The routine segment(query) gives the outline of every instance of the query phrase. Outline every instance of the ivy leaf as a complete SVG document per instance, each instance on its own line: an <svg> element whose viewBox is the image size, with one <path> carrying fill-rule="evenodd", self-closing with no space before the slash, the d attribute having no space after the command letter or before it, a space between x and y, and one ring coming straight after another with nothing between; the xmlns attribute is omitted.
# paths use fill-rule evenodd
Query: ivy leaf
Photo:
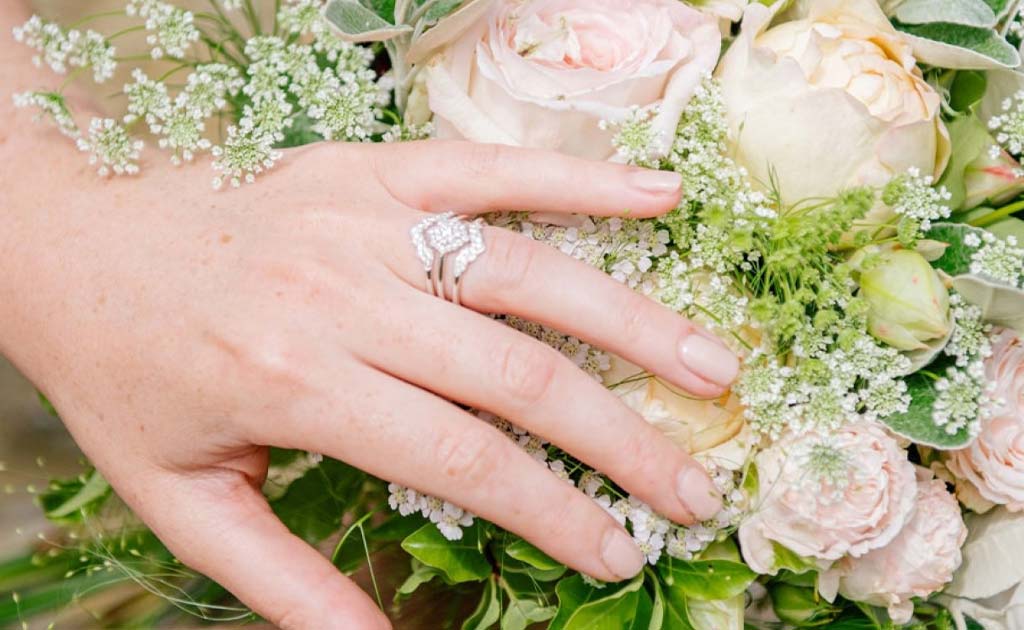
<svg viewBox="0 0 1024 630"><path fill-rule="evenodd" d="M712 600L726 600L744 592L758 575L743 563L726 560L711 560L683 561L670 558L667 562L659 563L658 569L669 591L679 588L689 599Z"/></svg>
<svg viewBox="0 0 1024 630"><path fill-rule="evenodd" d="M462 539L454 541L447 540L433 523L427 523L402 541L401 546L405 551L424 564L438 569L453 583L485 580L491 573L491 566L482 550L482 525L478 518L472 526L464 529Z"/></svg>
<svg viewBox="0 0 1024 630"><path fill-rule="evenodd" d="M664 627L681 630L696 630L690 620L687 598L681 589L673 589L669 588L664 590L665 612L665 617L666 623ZM660 591L660 584L658 588Z"/></svg>
<svg viewBox="0 0 1024 630"><path fill-rule="evenodd" d="M558 612L549 626L549 630L619 630L629 628L636 616L639 603L639 592L643 584L644 574L642 573L630 581L617 584L608 584L601 588L597 588L586 583L580 575L574 575L559 582L556 590L559 602Z"/></svg>
<svg viewBox="0 0 1024 630"><path fill-rule="evenodd" d="M896 24L897 28L903 32L912 45L916 56L919 60L930 64L953 69L977 69L1014 68L1020 64L1020 57L1016 49L993 29L943 22L934 22L916 25Z"/></svg>
<svg viewBox="0 0 1024 630"><path fill-rule="evenodd" d="M488 579L477 607L461 626L462 630L485 630L492 627L500 620L502 609L495 578L492 574Z"/></svg>
<svg viewBox="0 0 1024 630"><path fill-rule="evenodd" d="M337 531L346 512L353 504L361 489L366 476L363 472L336 460L326 458L316 467L311 469L290 485L283 495L271 502L271 507L280 520L296 535L313 544L318 543Z"/></svg>
<svg viewBox="0 0 1024 630"><path fill-rule="evenodd" d="M355 43L386 41L413 31L412 27L407 25L396 25L384 19L376 12L359 4L353 0L330 0L323 10L324 17L336 35L342 40Z"/></svg>
<svg viewBox="0 0 1024 630"><path fill-rule="evenodd" d="M958 449L969 445L972 438L966 426L953 434L948 433L944 427L936 425L932 416L934 403L938 396L934 379L920 373L907 377L906 382L912 399L907 412L890 416L883 419L884 423L897 434L920 444L942 450ZM945 367L933 369L936 373L944 372ZM940 361L940 365L948 364L949 358L944 361Z"/></svg>
<svg viewBox="0 0 1024 630"><path fill-rule="evenodd" d="M508 600L501 621L501 630L523 630L537 623L550 620L557 613L557 607L551 604L555 596L554 587L549 584L539 584L529 575L506 573L499 578L499 584Z"/></svg>
<svg viewBox="0 0 1024 630"><path fill-rule="evenodd" d="M411 595L421 586L442 575L438 569L423 564L413 559L413 571L406 579L396 590L396 596L407 596Z"/></svg>
<svg viewBox="0 0 1024 630"><path fill-rule="evenodd" d="M554 560L534 546L526 541L518 538L517 540L505 547L505 553L511 557L542 571L550 571L560 569L564 569L565 565Z"/></svg>
<svg viewBox="0 0 1024 630"><path fill-rule="evenodd" d="M997 19L993 9L983 0L906 0L896 10L895 17L901 22L907 24L923 24L935 22L944 22L986 28L991 28L995 26Z"/></svg>

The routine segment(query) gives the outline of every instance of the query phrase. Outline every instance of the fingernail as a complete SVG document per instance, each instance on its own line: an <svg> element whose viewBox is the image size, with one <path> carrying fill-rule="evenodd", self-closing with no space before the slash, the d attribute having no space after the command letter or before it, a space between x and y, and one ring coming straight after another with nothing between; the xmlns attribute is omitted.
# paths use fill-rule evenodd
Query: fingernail
<svg viewBox="0 0 1024 630"><path fill-rule="evenodd" d="M724 346L697 334L689 334L680 346L680 355L682 363L692 372L710 382L726 387L732 384L738 374L740 365L737 356Z"/></svg>
<svg viewBox="0 0 1024 630"><path fill-rule="evenodd" d="M682 177L679 173L667 171L660 171L648 169L635 169L630 177L631 184L636 188L648 193L661 194L677 193L680 189L682 184Z"/></svg>
<svg viewBox="0 0 1024 630"><path fill-rule="evenodd" d="M711 519L722 510L722 499L720 494L706 474L700 470L691 466L686 468L678 475L676 491L680 499L694 517L701 521Z"/></svg>
<svg viewBox="0 0 1024 630"><path fill-rule="evenodd" d="M616 576L622 579L632 578L642 570L644 562L644 558L639 548L629 535L618 529L611 529L604 536L601 552L603 561L607 569Z"/></svg>

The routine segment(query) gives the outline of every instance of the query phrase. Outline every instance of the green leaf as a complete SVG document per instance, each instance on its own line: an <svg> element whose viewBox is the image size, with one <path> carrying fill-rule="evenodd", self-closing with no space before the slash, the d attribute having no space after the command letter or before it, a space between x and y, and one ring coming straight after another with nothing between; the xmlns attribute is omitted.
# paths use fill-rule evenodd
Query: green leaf
<svg viewBox="0 0 1024 630"><path fill-rule="evenodd" d="M324 17L338 37L346 41L358 43L389 40L412 31L412 27L407 25L396 25L384 19L373 10L367 8L352 0L330 0L324 9Z"/></svg>
<svg viewBox="0 0 1024 630"><path fill-rule="evenodd" d="M509 576L504 576L501 580L504 591L508 597L508 602L503 613L500 626L501 630L524 630L534 624L552 619L557 612L557 607L549 604L544 594L533 593L522 586L512 586L514 580Z"/></svg>
<svg viewBox="0 0 1024 630"><path fill-rule="evenodd" d="M1024 335L1024 290L972 274L965 274L953 278L953 288L968 302L980 307L985 321L992 324L1013 329Z"/></svg>
<svg viewBox="0 0 1024 630"><path fill-rule="evenodd" d="M665 621L667 614L664 594L659 580L655 574L651 572L651 581L653 593L651 615L647 630L660 630L666 626Z"/></svg>
<svg viewBox="0 0 1024 630"><path fill-rule="evenodd" d="M638 592L637 606L635 615L627 630L656 630L661 628L660 624L654 625L652 618L653 608L653 602L651 597L645 589L641 588Z"/></svg>
<svg viewBox="0 0 1024 630"><path fill-rule="evenodd" d="M923 24L935 22L944 22L986 28L993 28L996 23L996 16L991 7L983 0L906 0L896 9L895 18L906 24Z"/></svg>
<svg viewBox="0 0 1024 630"><path fill-rule="evenodd" d="M485 630L492 627L500 620L502 609L495 578L492 574L487 580L479 603L476 609L464 622L461 626L462 630Z"/></svg>
<svg viewBox="0 0 1024 630"><path fill-rule="evenodd" d="M346 512L352 508L366 478L365 473L336 460L325 458L318 466L309 470L290 485L284 494L270 503L274 512L291 531L308 542L315 544L325 539L338 530Z"/></svg>
<svg viewBox="0 0 1024 630"><path fill-rule="evenodd" d="M364 4L366 4L379 16L390 24L394 24L395 4L395 0L365 0Z"/></svg>
<svg viewBox="0 0 1024 630"><path fill-rule="evenodd" d="M986 92L987 86L987 76L984 72L976 70L962 70L957 72L950 89L950 105L955 111L964 112L982 100Z"/></svg>
<svg viewBox="0 0 1024 630"><path fill-rule="evenodd" d="M695 630L690 620L688 602L685 593L680 589L664 588L665 614L665 623L664 628L670 628L674 630ZM661 589L660 584L657 589Z"/></svg>
<svg viewBox="0 0 1024 630"><path fill-rule="evenodd" d="M485 580L491 573L491 566L483 552L482 525L478 518L473 525L464 529L462 540L450 541L445 538L433 523L428 523L402 541L401 545L404 550L423 563L439 570L453 583Z"/></svg>
<svg viewBox="0 0 1024 630"><path fill-rule="evenodd" d="M1006 16L1009 11L1012 7L1012 0L984 0L985 2L993 12L999 20Z"/></svg>
<svg viewBox="0 0 1024 630"><path fill-rule="evenodd" d="M932 262L932 266L944 272L950 276L957 276L970 272L971 257L977 249L966 244L965 239L967 235L974 234L980 239L984 233L984 230L963 224L947 223L937 223L928 233L925 238L949 244L942 256L936 260Z"/></svg>
<svg viewBox="0 0 1024 630"><path fill-rule="evenodd" d="M948 61L949 67L965 69L982 69L992 66L983 61L988 60L1004 67L1011 68L1016 67L1020 62L1018 51L993 29L962 25L945 22L934 22L926 24L914 25L897 24L898 29L910 36L933 42L966 52L959 54L959 59ZM973 55L984 58L976 63L971 62ZM957 55L956 51L945 51L950 54Z"/></svg>
<svg viewBox="0 0 1024 630"><path fill-rule="evenodd" d="M73 481L52 485L50 490L39 498L48 519L59 520L80 516L82 512L94 510L100 506L111 494L111 488L109 484L98 471L94 470L87 478L80 478Z"/></svg>
<svg viewBox="0 0 1024 630"><path fill-rule="evenodd" d="M966 171L976 158L991 145L992 141L985 126L974 113L968 113L957 117L947 124L952 146L952 152L949 164L939 183L947 188L952 196L949 203L951 208L961 208L967 196L965 181ZM958 76L965 73L974 74L974 71L961 71ZM954 100L955 93L956 80L954 86Z"/></svg>
<svg viewBox="0 0 1024 630"><path fill-rule="evenodd" d="M688 598L706 600L726 600L744 592L758 575L743 563L723 560L683 561L670 558L667 562L659 563L658 569L669 590L680 589Z"/></svg>
<svg viewBox="0 0 1024 630"><path fill-rule="evenodd" d="M935 424L932 416L934 403L938 396L935 386L935 380L921 373L916 373L906 378L908 391L912 398L907 413L897 414L884 418L883 422L896 433L917 443L941 450L948 450L961 448L970 444L972 438L966 426L953 434L949 434L946 429ZM935 373L943 373L946 368L940 367L948 362L949 358L942 358L939 366L931 368Z"/></svg>
<svg viewBox="0 0 1024 630"><path fill-rule="evenodd" d="M413 571L399 587L396 591L396 597L412 595L419 587L442 575L438 569L423 564L413 559Z"/></svg>
<svg viewBox="0 0 1024 630"><path fill-rule="evenodd" d="M778 543L772 542L775 560L774 565L775 570L779 571L784 570L799 575L814 571L818 568L813 559L803 557Z"/></svg>
<svg viewBox="0 0 1024 630"><path fill-rule="evenodd" d="M1007 217L989 225L984 228L991 232L1001 239L1005 239L1009 236L1013 236L1017 239L1019 243L1024 243L1024 221L1015 217Z"/></svg>
<svg viewBox="0 0 1024 630"><path fill-rule="evenodd" d="M560 569L564 569L565 565L554 560L534 546L526 541L518 538L517 540L505 547L505 553L511 557L542 571L550 571Z"/></svg>
<svg viewBox="0 0 1024 630"><path fill-rule="evenodd" d="M627 582L615 584L608 584L600 588L589 585L578 574L560 581L556 589L559 602L558 612L549 626L549 630L619 630L629 628L636 616L639 603L639 591L643 586L644 573Z"/></svg>

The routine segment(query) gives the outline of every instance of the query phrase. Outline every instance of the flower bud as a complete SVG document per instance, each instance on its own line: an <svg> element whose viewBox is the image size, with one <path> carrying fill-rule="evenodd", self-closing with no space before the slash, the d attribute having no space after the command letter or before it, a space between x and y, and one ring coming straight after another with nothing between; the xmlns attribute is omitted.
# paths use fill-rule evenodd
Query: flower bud
<svg viewBox="0 0 1024 630"><path fill-rule="evenodd" d="M927 342L945 338L951 327L949 296L940 276L920 254L909 250L894 250L867 256L865 267L860 276L860 295L868 303L868 329L877 339L898 349L907 351L927 349Z"/></svg>
<svg viewBox="0 0 1024 630"><path fill-rule="evenodd" d="M798 627L804 627L825 626L831 623L836 617L838 610L816 594L814 588L801 587L785 583L778 583L770 587L770 595L774 611L782 622Z"/></svg>
<svg viewBox="0 0 1024 630"><path fill-rule="evenodd" d="M960 207L967 209L974 208L986 202L997 205L1004 203L1020 194L1024 189L1024 169L1008 152L1000 148L992 139L990 148L983 151L968 165L964 173L965 198Z"/></svg>

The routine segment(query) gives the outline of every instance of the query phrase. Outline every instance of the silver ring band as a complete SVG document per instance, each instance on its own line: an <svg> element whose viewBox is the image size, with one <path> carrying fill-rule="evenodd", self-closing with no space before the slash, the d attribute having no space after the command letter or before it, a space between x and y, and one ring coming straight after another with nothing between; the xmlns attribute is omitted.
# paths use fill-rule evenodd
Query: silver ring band
<svg viewBox="0 0 1024 630"><path fill-rule="evenodd" d="M460 288L461 277L470 264L486 251L482 230L483 222L479 219L470 221L451 212L426 217L412 228L410 234L414 246L426 273L426 289L429 294L451 302L457 305L461 305Z"/></svg>

